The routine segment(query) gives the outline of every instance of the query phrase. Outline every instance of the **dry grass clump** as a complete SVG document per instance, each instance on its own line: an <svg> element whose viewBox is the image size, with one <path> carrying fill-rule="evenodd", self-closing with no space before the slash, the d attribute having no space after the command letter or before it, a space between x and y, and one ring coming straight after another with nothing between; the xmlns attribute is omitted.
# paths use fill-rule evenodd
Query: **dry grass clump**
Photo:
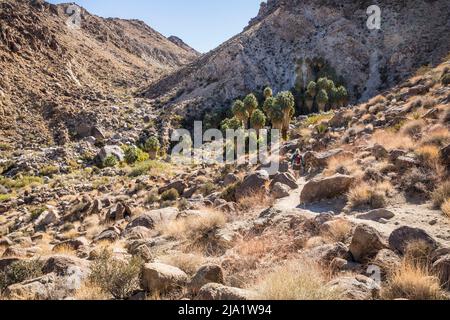
<svg viewBox="0 0 450 320"><path fill-rule="evenodd" d="M363 176L363 171L359 165L355 162L353 157L347 154L339 155L330 159L328 163L327 169L323 172L325 176L331 176L337 173L354 175L353 176L358 178Z"/></svg>
<svg viewBox="0 0 450 320"><path fill-rule="evenodd" d="M432 275L426 267L405 261L398 270L395 271L389 280L387 285L382 294L383 298L389 300L397 299L420 300L441 300L445 299L445 295L442 289L441 289L439 280L436 276Z"/></svg>
<svg viewBox="0 0 450 320"><path fill-rule="evenodd" d="M396 149L402 149L413 150L416 144L410 136L403 135L403 134L390 131L385 131L381 130L374 133L372 137L372 144L378 144L382 146L388 150L388 151Z"/></svg>
<svg viewBox="0 0 450 320"><path fill-rule="evenodd" d="M433 169L438 170L440 163L440 149L437 147L433 145L425 145L416 149L415 152L418 158L421 162L424 167L427 167Z"/></svg>
<svg viewBox="0 0 450 320"><path fill-rule="evenodd" d="M75 293L74 298L75 300L86 301L102 301L109 300L113 297L112 296L106 293L98 286L90 282L85 282Z"/></svg>
<svg viewBox="0 0 450 320"><path fill-rule="evenodd" d="M53 253L56 253L62 255L75 256L76 254L76 250L74 250L71 246L67 245L64 245L56 247L53 249Z"/></svg>
<svg viewBox="0 0 450 320"><path fill-rule="evenodd" d="M385 207L387 203L387 196L391 193L393 188L390 184L386 182L373 185L363 182L354 186L349 192L347 196L350 205L354 209L365 207L369 207L373 209L376 209Z"/></svg>
<svg viewBox="0 0 450 320"><path fill-rule="evenodd" d="M239 199L238 203L239 207L242 211L248 211L261 208L267 208L273 206L275 199L266 192L264 190L257 192L253 193L245 196Z"/></svg>
<svg viewBox="0 0 450 320"><path fill-rule="evenodd" d="M327 287L328 275L319 265L309 261L303 260L289 263L276 269L265 278L256 288L259 298L263 300L288 300L292 301L299 300L337 300L341 298L340 292Z"/></svg>
<svg viewBox="0 0 450 320"><path fill-rule="evenodd" d="M442 204L441 209L445 216L449 217L450 219L450 197Z"/></svg>
<svg viewBox="0 0 450 320"><path fill-rule="evenodd" d="M419 138L426 123L422 120L416 120L407 123L403 126L400 133L407 136L411 137L415 139Z"/></svg>
<svg viewBox="0 0 450 320"><path fill-rule="evenodd" d="M199 216L191 216L173 221L167 224L159 225L157 228L163 235L180 240L192 240L200 237L212 230L223 227L227 223L227 219L223 213L218 211L205 209L207 210L202 210L203 214Z"/></svg>
<svg viewBox="0 0 450 320"><path fill-rule="evenodd" d="M440 186L432 193L432 197L434 206L436 209L441 208L444 203L450 198L450 181L446 181Z"/></svg>
<svg viewBox="0 0 450 320"><path fill-rule="evenodd" d="M329 227L323 235L326 239L328 239L332 242L340 242L344 243L348 240L351 235L353 228L352 224L348 221L344 219L340 219L333 221L334 222L329 225Z"/></svg>
<svg viewBox="0 0 450 320"><path fill-rule="evenodd" d="M368 101L367 106L373 106L377 104L385 103L386 102L386 98L385 97L381 95L378 95L369 100L369 103Z"/></svg>
<svg viewBox="0 0 450 320"><path fill-rule="evenodd" d="M433 251L430 247L424 240L420 240L410 242L407 246L406 251L404 257L404 261L411 264L423 267L429 269L432 263L431 263Z"/></svg>
<svg viewBox="0 0 450 320"><path fill-rule="evenodd" d="M159 261L165 264L177 267L185 272L189 275L194 275L200 267L206 263L206 258L199 254L190 253L176 252L177 253L169 254L165 255L158 258L158 262Z"/></svg>
<svg viewBox="0 0 450 320"><path fill-rule="evenodd" d="M431 145L436 146L440 148L445 146L446 145L447 145L450 140L450 132L447 128L440 126L438 126L427 132L425 136L422 138L421 143L423 145Z"/></svg>

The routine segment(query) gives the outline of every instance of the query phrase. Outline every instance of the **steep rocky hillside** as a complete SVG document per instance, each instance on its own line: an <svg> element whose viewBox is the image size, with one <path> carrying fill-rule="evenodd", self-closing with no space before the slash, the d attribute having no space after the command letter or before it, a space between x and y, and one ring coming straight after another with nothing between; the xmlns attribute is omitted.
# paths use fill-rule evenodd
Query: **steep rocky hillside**
<svg viewBox="0 0 450 320"><path fill-rule="evenodd" d="M179 164L162 157L147 161L141 154L133 158L133 147L123 150L110 139L105 147L96 145L91 137L64 147L35 150L11 150L1 144L0 175L0 299L157 299L246 300L255 299L318 300L339 299L362 300L398 299L421 300L450 299L450 55L438 67L425 70L387 92L357 106L293 119L289 140L282 143L279 170L271 175L260 166L245 164L226 165L210 163ZM296 177L289 163L295 149L300 149L305 158L305 169ZM117 160L105 162L106 167L97 167L87 158L89 153Z"/></svg>
<svg viewBox="0 0 450 320"><path fill-rule="evenodd" d="M78 114L86 110L94 115L107 103L112 104L127 96L138 86L149 83L195 59L199 54L181 42L177 43L166 38L142 22L136 20L104 19L90 14L82 8L80 12L80 29L72 23L79 15L68 16L67 11L69 5L51 5L43 1L8 0L0 2L0 128L2 137L8 137L17 141L46 143L66 141L69 134L73 131Z"/></svg>
<svg viewBox="0 0 450 320"><path fill-rule="evenodd" d="M210 108L228 107L231 100L253 91L260 92L265 85L271 85L276 92L290 89L296 86L303 89L310 80L316 80L317 74L326 74L333 77L348 88L353 102L370 98L375 94L396 84L423 65L439 63L441 58L450 50L450 43L446 40L450 31L450 4L447 0L427 1L423 0L407 1L377 1L382 11L382 21L381 30L369 30L366 24L368 17L366 10L373 3L369 1L279 0L269 0L267 4L262 2L260 13L243 32L202 57L193 64L185 67L150 86L144 93L145 97L158 98L157 103L171 110L176 109L179 113L199 118Z"/></svg>

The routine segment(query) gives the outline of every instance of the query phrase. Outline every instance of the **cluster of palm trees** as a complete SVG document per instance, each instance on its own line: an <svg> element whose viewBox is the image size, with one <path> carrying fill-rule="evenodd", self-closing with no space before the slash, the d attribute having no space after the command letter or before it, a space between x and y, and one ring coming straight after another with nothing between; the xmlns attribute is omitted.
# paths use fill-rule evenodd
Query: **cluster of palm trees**
<svg viewBox="0 0 450 320"><path fill-rule="evenodd" d="M258 100L254 94L247 95L244 100L237 100L233 103L232 108L233 118L225 119L222 123L222 130L230 129L247 128L251 127L256 130L258 135L261 129L265 127L269 120L272 124L272 127L281 131L284 139L287 139L291 120L295 113L295 101L294 97L290 91L281 92L274 98L272 88L266 88L264 91L265 102L260 110Z"/></svg>
<svg viewBox="0 0 450 320"><path fill-rule="evenodd" d="M325 77L324 77L317 80L317 82L311 81L307 86L305 103L307 108L309 112L312 112L315 103L320 112L324 112L328 109L332 109L342 107L344 107L347 102L348 98L348 92L344 86L336 86L333 81Z"/></svg>

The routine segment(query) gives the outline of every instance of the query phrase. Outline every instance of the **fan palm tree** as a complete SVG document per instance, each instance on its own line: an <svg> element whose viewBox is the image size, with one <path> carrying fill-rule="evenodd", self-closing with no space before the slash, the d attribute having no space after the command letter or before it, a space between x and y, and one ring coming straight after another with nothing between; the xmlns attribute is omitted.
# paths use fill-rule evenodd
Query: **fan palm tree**
<svg viewBox="0 0 450 320"><path fill-rule="evenodd" d="M245 107L244 103L240 100L236 100L233 105L232 107L232 111L234 115L237 119L243 123L244 127L246 127L248 119L249 119L249 115Z"/></svg>

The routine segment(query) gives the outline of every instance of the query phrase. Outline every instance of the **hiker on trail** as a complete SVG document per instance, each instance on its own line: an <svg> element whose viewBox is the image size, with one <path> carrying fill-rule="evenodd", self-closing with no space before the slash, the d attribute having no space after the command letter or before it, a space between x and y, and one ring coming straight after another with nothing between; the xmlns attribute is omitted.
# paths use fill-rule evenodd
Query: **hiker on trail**
<svg viewBox="0 0 450 320"><path fill-rule="evenodd" d="M291 161L292 167L294 171L296 178L299 178L303 173L304 164L303 157L299 149L297 149L293 155Z"/></svg>

